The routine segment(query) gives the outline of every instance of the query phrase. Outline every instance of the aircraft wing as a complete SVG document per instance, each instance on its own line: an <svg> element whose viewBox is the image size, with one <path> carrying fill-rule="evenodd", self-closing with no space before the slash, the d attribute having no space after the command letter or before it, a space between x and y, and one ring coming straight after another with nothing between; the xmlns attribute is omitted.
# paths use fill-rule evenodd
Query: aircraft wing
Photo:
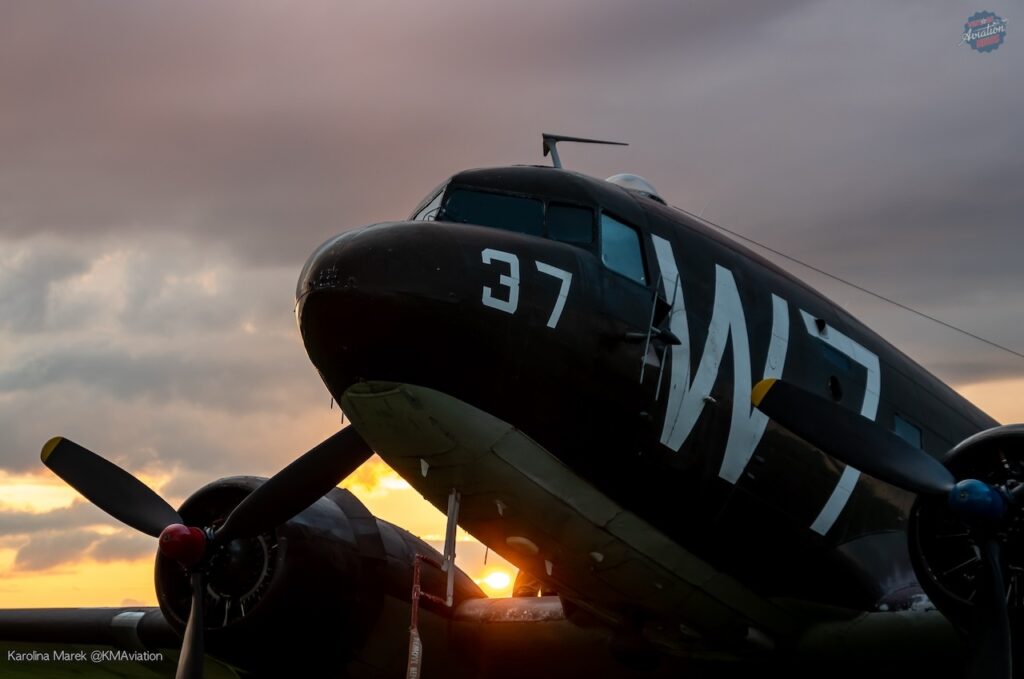
<svg viewBox="0 0 1024 679"><path fill-rule="evenodd" d="M115 608L98 607L94 608L44 608L0 610L0 676L9 678L36 677L79 679L83 677L119 677L127 679L135 677L174 676L181 639L167 623L160 610L154 607L137 607ZM209 679L237 679L239 673L207 656L203 675Z"/></svg>
<svg viewBox="0 0 1024 679"><path fill-rule="evenodd" d="M104 645L127 649L141 649L172 648L180 645L180 637L174 633L157 607L133 607L129 608L40 608L0 610L0 640L12 642L68 643Z"/></svg>

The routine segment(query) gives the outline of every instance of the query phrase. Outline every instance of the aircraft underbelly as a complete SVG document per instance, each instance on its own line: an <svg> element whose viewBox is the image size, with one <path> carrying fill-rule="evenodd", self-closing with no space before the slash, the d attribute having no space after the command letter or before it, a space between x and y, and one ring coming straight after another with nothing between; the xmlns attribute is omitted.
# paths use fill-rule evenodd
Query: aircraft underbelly
<svg viewBox="0 0 1024 679"><path fill-rule="evenodd" d="M791 632L793 622L777 607L711 567L591 486L522 431L466 403L428 388L394 383L362 382L348 389L340 403L356 428L378 454L429 501L444 512L452 488L461 494L459 525L514 564L549 581L565 597L610 620L631 616L671 623L670 635L682 634L679 624L713 638L742 638L754 631L772 636Z"/></svg>

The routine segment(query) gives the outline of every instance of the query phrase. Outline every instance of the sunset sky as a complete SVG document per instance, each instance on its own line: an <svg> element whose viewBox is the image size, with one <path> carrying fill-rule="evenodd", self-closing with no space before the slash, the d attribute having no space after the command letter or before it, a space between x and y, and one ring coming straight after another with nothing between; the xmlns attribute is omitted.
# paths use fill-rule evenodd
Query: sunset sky
<svg viewBox="0 0 1024 679"><path fill-rule="evenodd" d="M958 45L966 17L982 7L949 0L725 2L575 0L338 2L73 0L57 3L22 0L0 8L0 607L153 604L153 540L124 529L84 502L39 463L39 448L51 435L66 434L138 474L175 504L214 478L239 473L269 475L337 429L340 416L303 351L293 317L294 285L304 259L317 245L338 231L404 216L440 180L464 167L541 162L541 131L627 141L630 147L564 147L565 165L601 178L621 171L643 174L670 202L1009 347L1024 351L1024 86L1024 14L1016 2L984 5L1009 20L1006 44L988 55ZM780 260L1002 422L1024 421L1024 362ZM430 540L443 533L443 518L375 457L345 483L378 515ZM476 579L513 569L465 535L458 562Z"/></svg>

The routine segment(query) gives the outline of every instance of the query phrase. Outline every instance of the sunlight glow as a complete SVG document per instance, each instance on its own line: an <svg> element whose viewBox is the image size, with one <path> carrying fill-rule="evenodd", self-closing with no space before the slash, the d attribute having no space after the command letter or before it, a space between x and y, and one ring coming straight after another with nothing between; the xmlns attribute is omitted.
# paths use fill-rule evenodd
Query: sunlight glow
<svg viewBox="0 0 1024 679"><path fill-rule="evenodd" d="M153 577L153 556L148 556L137 559L100 562L90 559L81 559L63 564L58 567L41 571L20 571L13 569L16 549L0 549L0 598L5 608L36 607L156 605Z"/></svg>
<svg viewBox="0 0 1024 679"><path fill-rule="evenodd" d="M511 590L512 578L507 572L499 570L492 570L476 582L491 596L508 596Z"/></svg>
<svg viewBox="0 0 1024 679"><path fill-rule="evenodd" d="M1024 406L1018 397L1024 387L1024 380L1017 378L1008 378L971 384L959 385L955 388L959 393L997 420L1003 423L1024 422Z"/></svg>
<svg viewBox="0 0 1024 679"><path fill-rule="evenodd" d="M32 474L13 474L0 470L0 511L26 511L36 513L44 512L59 508L69 507L78 496L77 492L47 470Z"/></svg>
<svg viewBox="0 0 1024 679"><path fill-rule="evenodd" d="M342 486L352 491L362 499L387 497L390 492L411 490L411 486L375 454L343 482Z"/></svg>

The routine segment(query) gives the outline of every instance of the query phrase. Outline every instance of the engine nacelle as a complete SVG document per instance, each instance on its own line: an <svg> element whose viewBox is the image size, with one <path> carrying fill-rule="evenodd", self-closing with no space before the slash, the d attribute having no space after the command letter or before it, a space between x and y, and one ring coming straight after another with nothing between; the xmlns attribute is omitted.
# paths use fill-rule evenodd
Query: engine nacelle
<svg viewBox="0 0 1024 679"><path fill-rule="evenodd" d="M911 558L919 581L933 603L957 626L964 630L973 610L973 601L980 561L976 546L967 525L956 516L943 496L920 496L913 505L909 517L908 534ZM956 479L977 479L991 486L1004 488L1009 492L1024 483L1024 425L1006 425L984 431L965 440L950 451L943 461ZM1003 572L1007 574L1008 610L1012 627L1018 627L1024 619L1024 554L1024 522L1019 514L994 532L1001 546Z"/></svg>
<svg viewBox="0 0 1024 679"><path fill-rule="evenodd" d="M350 492L336 488L286 523L258 537L234 541L210 560L205 598L206 646L211 654L241 668L271 675L322 676L344 674L346 665L357 659L362 665L393 664L394 658L365 658L364 647L383 610L394 612L396 603L409 606L414 555L421 552L439 560L438 552L406 531L375 518ZM179 511L186 524L216 526L265 479L253 477L231 477L208 484L185 501ZM156 589L160 607L168 623L181 634L186 624L190 605L190 587L186 573L179 564L158 554L156 561ZM485 595L463 572L456 572L455 602ZM445 575L429 567L422 572L423 590L438 593L445 591ZM394 629L399 648L407 641L407 625ZM447 616L448 610L424 600L423 609Z"/></svg>

